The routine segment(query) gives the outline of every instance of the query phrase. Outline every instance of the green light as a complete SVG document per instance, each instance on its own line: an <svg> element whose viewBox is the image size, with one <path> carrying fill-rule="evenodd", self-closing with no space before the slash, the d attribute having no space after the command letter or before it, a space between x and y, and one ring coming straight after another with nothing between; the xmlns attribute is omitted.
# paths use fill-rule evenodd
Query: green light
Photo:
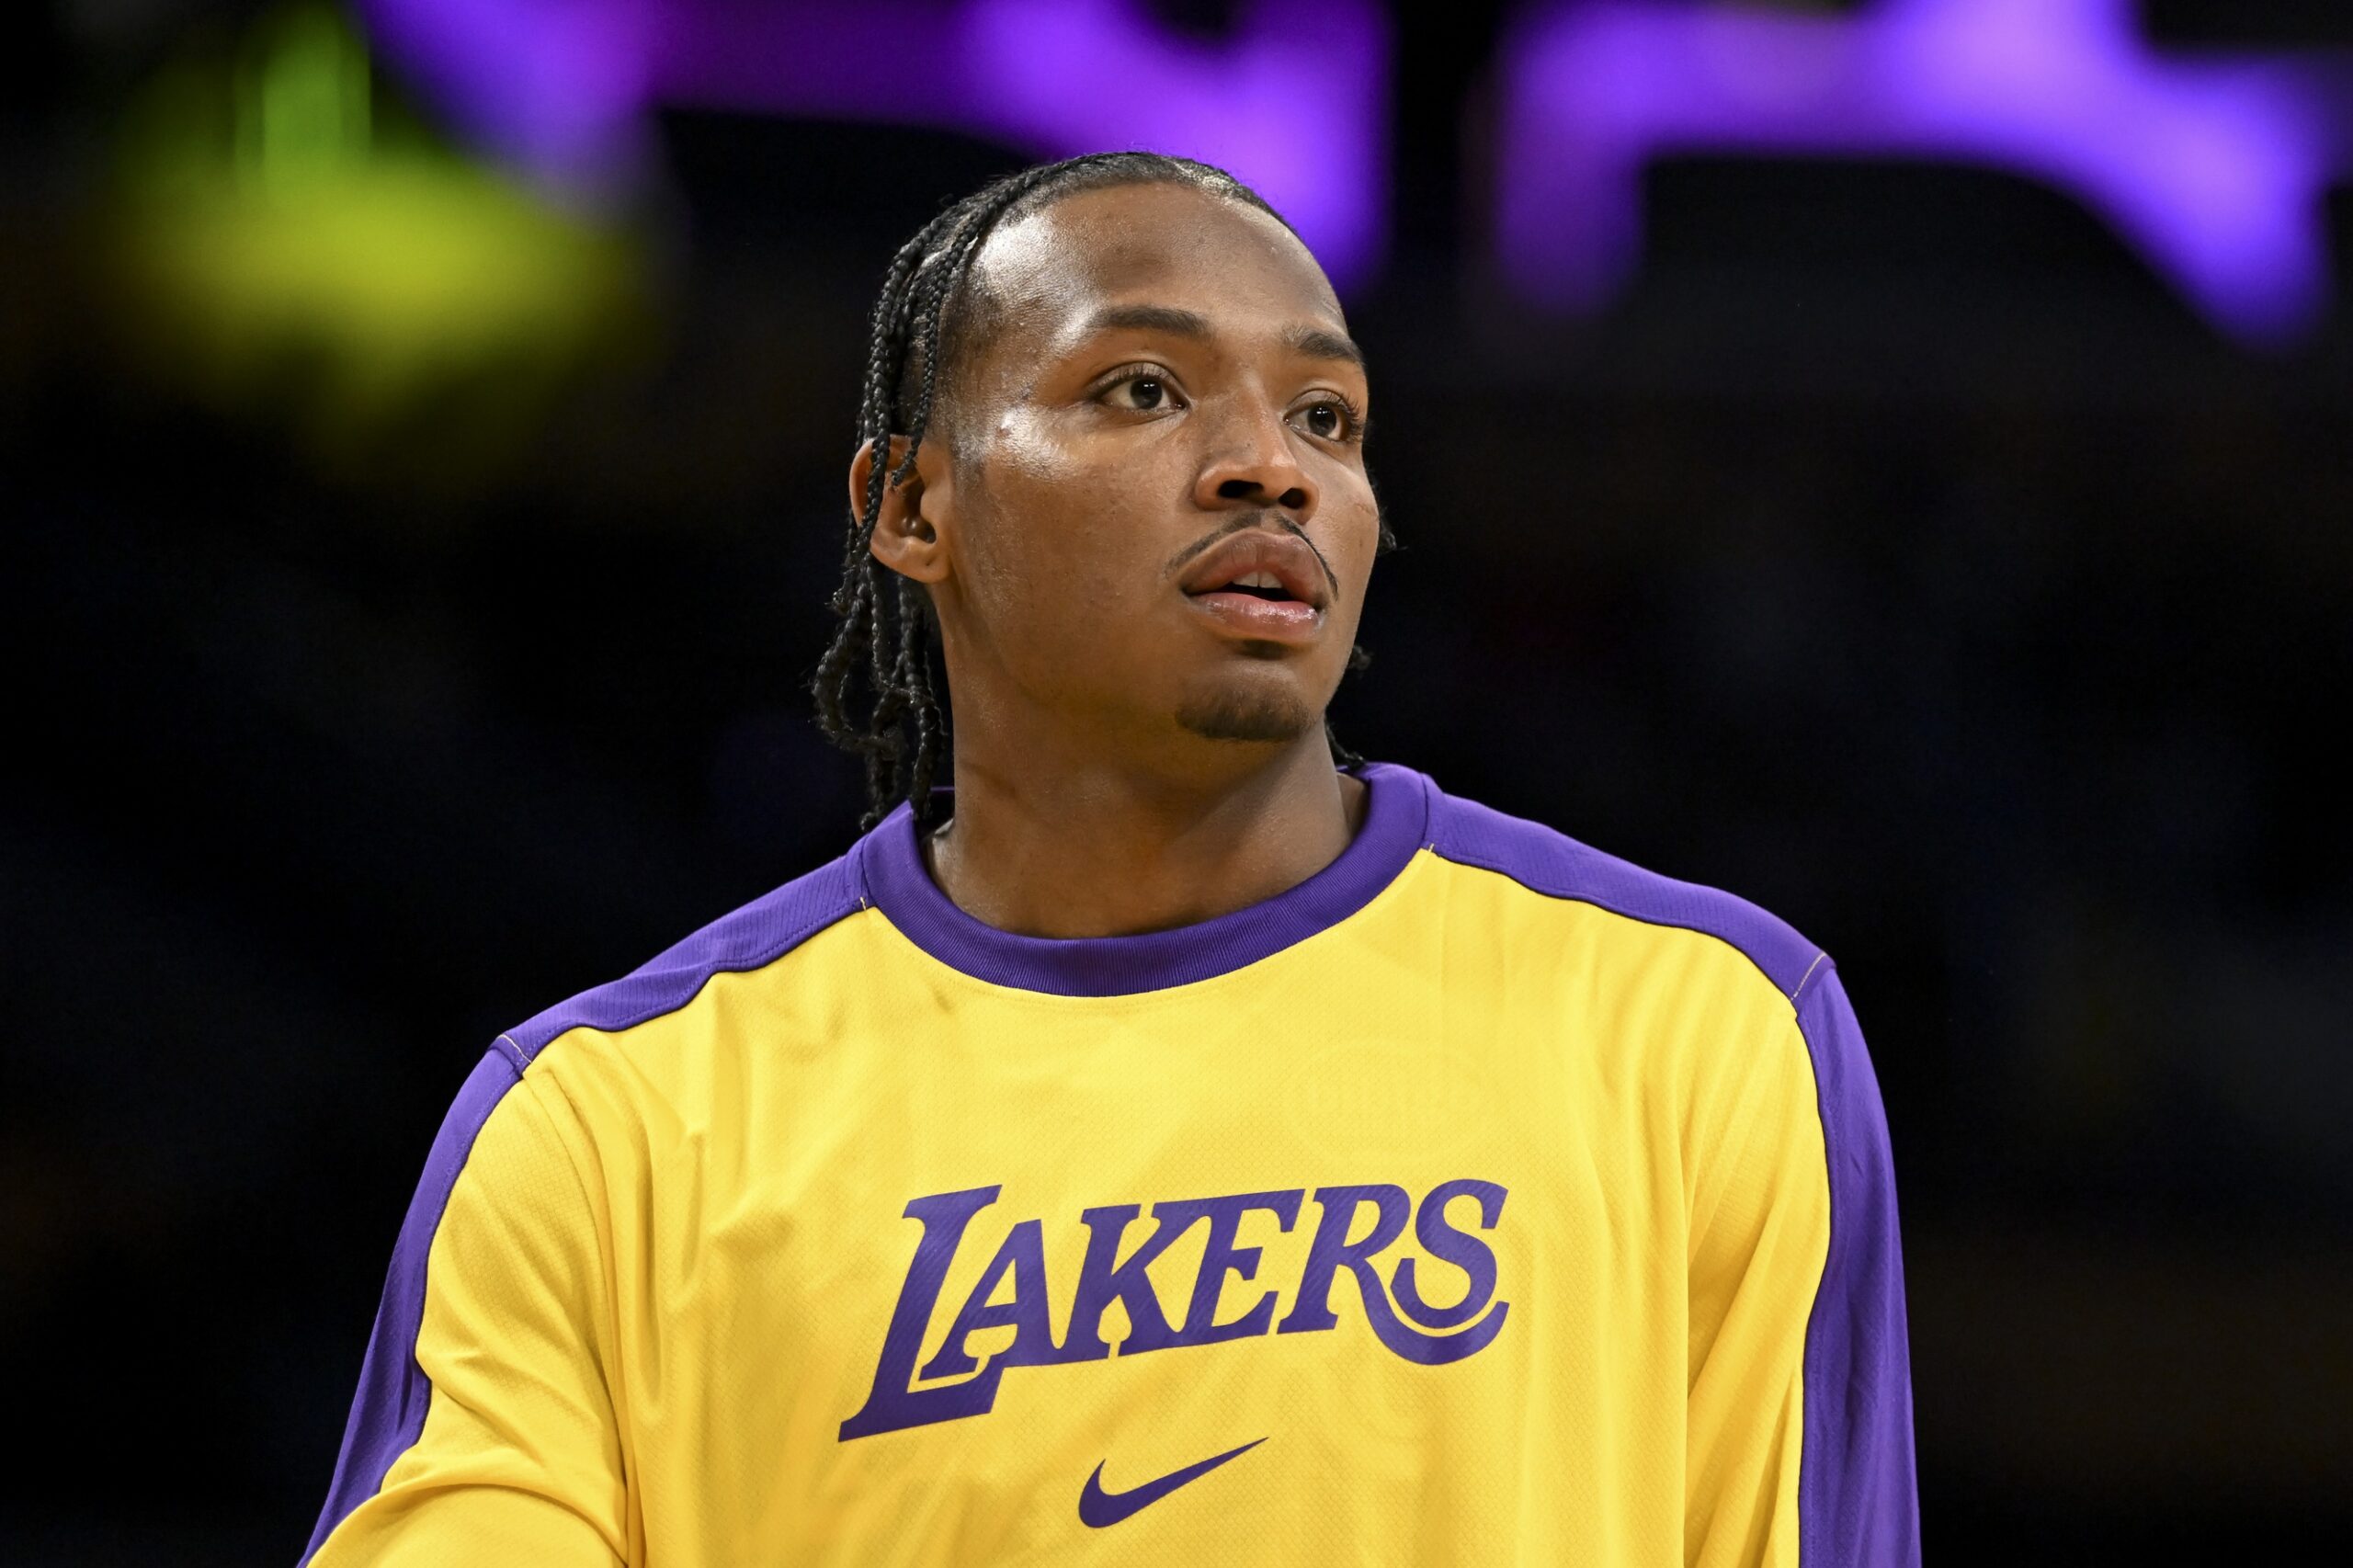
<svg viewBox="0 0 2353 1568"><path fill-rule="evenodd" d="M241 40L233 64L190 59L165 68L131 106L122 129L117 252L131 343L166 383L223 410L290 422L316 452L361 455L386 430L441 432L453 447L526 433L551 394L631 342L645 314L637 245L626 232L556 208L497 173L455 156L378 111L366 48L332 8L311 3L267 16Z"/></svg>
<svg viewBox="0 0 2353 1568"><path fill-rule="evenodd" d="M370 151L370 74L366 50L331 11L307 6L287 12L263 26L239 78L237 164L241 174L274 195L308 188L368 158Z"/></svg>

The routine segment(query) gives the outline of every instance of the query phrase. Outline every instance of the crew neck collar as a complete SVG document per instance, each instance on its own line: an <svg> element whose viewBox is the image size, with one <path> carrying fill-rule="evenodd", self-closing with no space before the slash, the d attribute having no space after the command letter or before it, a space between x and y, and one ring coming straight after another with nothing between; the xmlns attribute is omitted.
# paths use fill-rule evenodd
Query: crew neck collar
<svg viewBox="0 0 2353 1568"><path fill-rule="evenodd" d="M851 853L859 881L871 903L915 945L952 968L988 983L1063 995L1101 997L1148 992L1202 981L1246 966L1318 933L1362 909L1401 872L1427 838L1430 781L1411 768L1372 762L1352 771L1369 789L1363 823L1341 854L1324 869L1279 895L1198 924L1140 935L1081 938L1051 938L1015 934L986 925L957 906L932 879L921 851L910 807L904 802L859 841Z"/></svg>

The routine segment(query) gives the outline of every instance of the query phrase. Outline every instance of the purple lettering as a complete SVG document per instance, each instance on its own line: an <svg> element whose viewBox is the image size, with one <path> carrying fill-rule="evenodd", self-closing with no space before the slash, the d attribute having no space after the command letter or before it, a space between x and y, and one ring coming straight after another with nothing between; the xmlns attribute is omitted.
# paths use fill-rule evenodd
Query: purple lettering
<svg viewBox="0 0 2353 1568"><path fill-rule="evenodd" d="M1313 1194L1324 1212L1303 1270L1293 1308L1277 1330L1283 1335L1336 1328L1338 1319L1329 1307L1329 1295L1337 1271L1344 1267L1354 1274L1370 1313L1376 1300L1386 1310L1386 1293L1370 1256L1389 1246L1403 1231L1411 1210L1411 1200L1402 1187L1384 1185L1323 1187ZM1368 1202L1376 1206L1375 1221L1364 1237L1352 1243L1347 1238L1358 1209Z"/></svg>
<svg viewBox="0 0 2353 1568"><path fill-rule="evenodd" d="M1001 1357L978 1377L965 1382L917 1392L912 1389L915 1360L940 1290L964 1233L976 1212L995 1202L1002 1187L989 1187L915 1199L906 1205L904 1216L922 1222L923 1235L892 1312L871 1391L865 1404L840 1426L839 1440L985 1413L991 1408L1005 1360Z"/></svg>
<svg viewBox="0 0 2353 1568"><path fill-rule="evenodd" d="M1125 1229L1142 1211L1135 1204L1089 1208L1080 1216L1091 1233L1068 1330L1055 1360L1064 1362L1104 1358L1111 1352L1101 1332L1101 1316L1115 1300L1124 1307L1131 1328L1121 1353L1133 1354L1174 1344L1174 1337L1145 1270L1166 1250L1185 1226L1170 1224L1169 1214L1181 1205L1165 1203L1154 1206L1155 1230L1122 1262L1114 1263Z"/></svg>
<svg viewBox="0 0 2353 1568"><path fill-rule="evenodd" d="M1469 1285L1461 1301L1452 1307L1436 1308L1427 1305L1417 1287L1415 1260L1409 1256L1399 1263L1392 1277L1392 1290L1401 1312L1426 1329L1436 1331L1459 1327L1477 1317L1494 1295L1497 1268L1492 1250L1481 1240L1453 1228L1446 1217L1447 1205L1455 1197L1472 1197L1478 1204L1481 1230L1493 1230L1499 1219L1507 1191L1493 1182L1460 1179L1440 1184L1425 1198L1415 1215L1415 1233L1423 1248L1432 1256L1464 1270Z"/></svg>
<svg viewBox="0 0 2353 1568"><path fill-rule="evenodd" d="M1290 1314L1274 1324L1279 1290L1265 1290L1234 1318L1216 1317L1228 1278L1256 1279L1264 1248L1236 1244L1244 1216L1255 1210L1271 1213L1283 1232L1291 1232L1309 1192L1297 1188L1157 1202L1151 1210L1152 1229L1124 1258L1119 1255L1128 1231L1143 1212L1141 1204L1099 1206L1080 1213L1089 1233L1069 1324L1060 1345L1053 1339L1042 1220L1024 1219L1012 1225L949 1322L940 1347L918 1372L917 1362L948 1276L975 1215L998 1200L997 1185L916 1198L903 1211L924 1229L896 1299L867 1401L838 1429L842 1440L988 1413L1007 1368L1102 1360L1112 1354L1102 1319L1118 1303L1131 1324L1120 1355L1264 1335L1332 1330L1339 1322L1329 1299L1340 1271L1351 1273L1372 1335L1392 1354L1421 1365L1443 1365L1474 1354L1495 1340L1510 1308L1495 1299L1498 1262L1490 1244L1450 1221L1446 1208L1459 1197L1474 1200L1481 1232L1496 1228L1508 1193L1499 1184L1465 1178L1440 1183L1415 1207L1404 1187L1388 1184L1328 1187L1311 1194L1323 1209ZM1171 1326L1147 1269L1200 1221L1206 1221L1205 1245L1180 1326ZM1422 1251L1466 1275L1464 1294L1453 1306L1433 1307L1421 1293L1420 1258L1401 1257L1385 1283L1375 1259L1400 1238L1410 1218ZM972 1335L1006 1326L1016 1331L1012 1345L983 1360L971 1348ZM1369 1204L1374 1211L1363 1235L1352 1238L1359 1211ZM991 1300L1010 1281L1006 1301Z"/></svg>
<svg viewBox="0 0 2353 1568"><path fill-rule="evenodd" d="M1376 1290L1365 1299L1369 1324L1381 1346L1401 1358L1423 1365L1440 1365L1461 1360L1484 1348L1499 1334L1508 1313L1508 1303L1499 1302L1480 1321L1455 1334L1439 1335L1420 1334L1399 1319L1392 1308L1385 1293Z"/></svg>
<svg viewBox="0 0 2353 1568"><path fill-rule="evenodd" d="M1197 1217L1206 1216L1210 1223L1206 1246L1182 1332L1166 1342L1173 1346L1203 1345L1266 1334L1271 1323L1279 1291L1269 1290L1242 1316L1222 1324L1213 1321L1227 1274L1247 1280L1255 1276L1263 1249L1233 1245L1242 1216L1252 1210L1274 1213L1282 1231L1290 1231L1305 1196L1302 1188L1156 1205L1154 1213L1179 1235ZM1184 1216L1181 1224L1170 1215L1173 1209Z"/></svg>
<svg viewBox="0 0 2353 1568"><path fill-rule="evenodd" d="M1017 1330L1014 1345L991 1360L991 1369L1051 1359L1052 1350L1040 1221L1035 1219L1021 1221L1010 1232L952 1323L941 1348L921 1370L926 1380L958 1377L974 1370L976 1364L966 1345L969 1335L983 1329L1009 1325ZM988 1304L998 1285L1010 1273L1014 1286L1013 1300L1000 1304Z"/></svg>
<svg viewBox="0 0 2353 1568"><path fill-rule="evenodd" d="M1303 1271L1298 1299L1279 1333L1310 1332L1336 1326L1328 1299L1336 1273L1344 1267L1355 1275L1369 1324L1380 1343L1392 1353L1419 1365L1441 1365L1462 1359L1490 1345L1506 1321L1509 1303L1497 1302L1485 1316L1461 1332L1444 1335L1420 1333L1398 1317L1371 1258L1402 1234L1412 1204L1402 1187L1389 1185L1324 1187L1314 1194L1325 1213ZM1483 1258L1487 1271L1484 1295L1493 1295L1493 1256L1484 1244L1453 1231L1443 1222L1443 1201L1461 1191L1480 1198L1483 1217L1492 1227L1487 1193L1493 1191L1492 1215L1499 1216L1505 1189L1489 1183L1447 1183L1435 1189L1425 1204L1426 1212L1434 1204L1440 1218L1426 1221L1416 1230L1426 1247L1471 1272L1474 1295L1480 1295L1476 1261ZM1377 1207L1373 1224L1361 1240L1348 1240L1358 1209L1369 1201ZM1398 1265L1399 1278L1411 1282L1411 1258ZM1411 1304L1428 1310L1415 1294ZM1461 1312L1459 1307L1444 1311L1449 1315Z"/></svg>

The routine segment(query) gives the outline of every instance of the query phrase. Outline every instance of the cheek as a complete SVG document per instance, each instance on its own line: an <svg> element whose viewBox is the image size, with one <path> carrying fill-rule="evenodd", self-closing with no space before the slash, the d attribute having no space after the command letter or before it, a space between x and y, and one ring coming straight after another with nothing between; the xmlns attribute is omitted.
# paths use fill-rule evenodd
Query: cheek
<svg viewBox="0 0 2353 1568"><path fill-rule="evenodd" d="M1378 550L1380 528L1379 511L1368 483L1358 477L1342 496L1336 496L1328 550L1336 572L1347 586L1350 604L1359 608Z"/></svg>
<svg viewBox="0 0 2353 1568"><path fill-rule="evenodd" d="M1108 653L1122 646L1158 577L1142 519L1121 506L1120 484L1068 460L1052 461L1033 450L1017 462L995 465L984 483L984 507L968 534L967 569L976 607L1007 652L1025 646L1055 657Z"/></svg>

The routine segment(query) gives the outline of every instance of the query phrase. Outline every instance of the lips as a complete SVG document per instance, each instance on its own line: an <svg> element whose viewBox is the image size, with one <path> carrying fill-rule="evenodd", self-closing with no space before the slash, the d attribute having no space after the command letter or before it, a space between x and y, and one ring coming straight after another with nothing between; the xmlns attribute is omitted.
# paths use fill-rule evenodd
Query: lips
<svg viewBox="0 0 2353 1568"><path fill-rule="evenodd" d="M1230 590L1270 602L1297 601L1319 611L1328 605L1328 585L1320 559L1306 540L1293 534L1247 528L1230 535L1194 563L1179 584L1187 594L1197 596Z"/></svg>
<svg viewBox="0 0 2353 1568"><path fill-rule="evenodd" d="M1231 535L1202 556L1185 574L1180 584L1190 603L1221 630L1252 641L1299 643L1313 638L1329 601L1328 583L1320 558L1302 537L1250 528Z"/></svg>
<svg viewBox="0 0 2353 1568"><path fill-rule="evenodd" d="M1322 559L1300 534L1279 534L1257 528L1245 528L1222 540L1191 566L1179 584L1189 602L1224 633L1256 642L1305 642L1312 640L1332 598Z"/></svg>

